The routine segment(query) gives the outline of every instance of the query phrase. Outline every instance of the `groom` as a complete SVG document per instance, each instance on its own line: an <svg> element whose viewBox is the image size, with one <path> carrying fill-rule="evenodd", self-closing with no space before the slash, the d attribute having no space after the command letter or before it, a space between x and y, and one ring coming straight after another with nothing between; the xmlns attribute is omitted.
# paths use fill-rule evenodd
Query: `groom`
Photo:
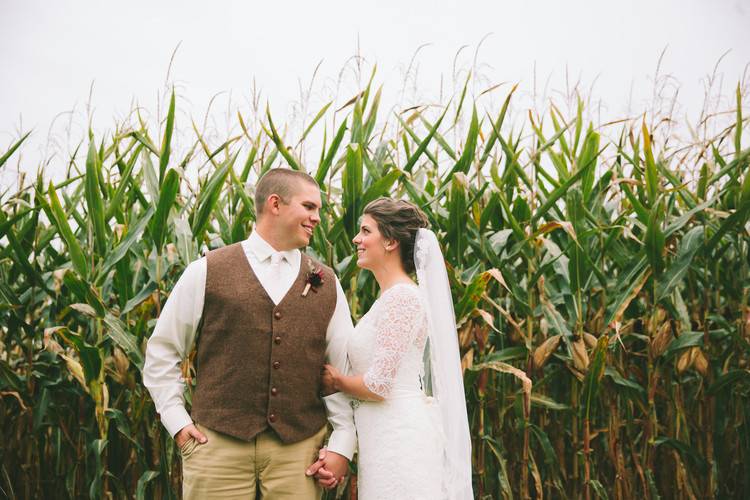
<svg viewBox="0 0 750 500"><path fill-rule="evenodd" d="M344 371L346 339L352 329L349 309L342 289L332 270L299 251L308 245L314 228L320 221L321 197L316 180L304 173L286 169L272 169L257 184L255 198L256 228L247 240L214 250L188 265L167 300L148 343L143 378L166 430L174 437L183 459L183 495L184 499L213 498L320 498L321 490L304 470L317 456L326 433L326 418L333 428L325 453L321 451L328 477L340 478L345 475L355 446L356 437L348 400L341 393L320 398L321 368L327 362ZM185 387L179 364L188 356L196 344L197 387L193 396L191 415L186 410L183 394Z"/></svg>

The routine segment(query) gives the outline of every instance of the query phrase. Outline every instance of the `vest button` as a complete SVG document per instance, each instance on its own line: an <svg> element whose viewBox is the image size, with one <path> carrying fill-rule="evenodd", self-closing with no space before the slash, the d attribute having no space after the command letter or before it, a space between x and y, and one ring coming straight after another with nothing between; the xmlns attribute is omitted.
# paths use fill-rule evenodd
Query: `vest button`
<svg viewBox="0 0 750 500"><path fill-rule="evenodd" d="M280 336L276 336L274 340L274 343L278 345L279 344L281 343L281 338Z"/></svg>
<svg viewBox="0 0 750 500"><path fill-rule="evenodd" d="M274 316L277 320L282 318L280 317L282 316L280 311L276 311L274 314Z"/></svg>
<svg viewBox="0 0 750 500"><path fill-rule="evenodd" d="M272 366L273 366L274 369L279 369L280 367L280 362L278 361L274 361Z"/></svg>
<svg viewBox="0 0 750 500"><path fill-rule="evenodd" d="M270 390L272 396L276 396L278 393L278 389L275 387L271 388L271 392Z"/></svg>
<svg viewBox="0 0 750 500"><path fill-rule="evenodd" d="M271 413L268 417L268 420L272 423L276 421L277 419L276 415L275 413Z"/></svg>

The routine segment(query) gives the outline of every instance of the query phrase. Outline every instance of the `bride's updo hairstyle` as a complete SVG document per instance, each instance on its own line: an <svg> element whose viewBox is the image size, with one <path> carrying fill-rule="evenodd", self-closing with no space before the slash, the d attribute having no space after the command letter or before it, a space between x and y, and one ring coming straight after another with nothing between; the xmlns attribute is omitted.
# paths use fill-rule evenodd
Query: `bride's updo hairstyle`
<svg viewBox="0 0 750 500"><path fill-rule="evenodd" d="M377 223L379 232L387 239L399 242L401 261L406 272L411 273L415 271L414 254L414 248L416 236L419 229L428 227L428 219L422 210L414 204L407 201L381 197L369 203L364 209L364 213L372 217Z"/></svg>

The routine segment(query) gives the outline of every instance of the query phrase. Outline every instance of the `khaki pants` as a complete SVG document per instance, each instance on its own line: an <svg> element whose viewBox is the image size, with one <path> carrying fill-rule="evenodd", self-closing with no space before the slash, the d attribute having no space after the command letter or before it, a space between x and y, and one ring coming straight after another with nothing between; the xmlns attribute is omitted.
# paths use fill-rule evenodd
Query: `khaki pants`
<svg viewBox="0 0 750 500"><path fill-rule="evenodd" d="M320 499L322 491L313 479L305 475L306 468L317 459L317 454L327 431L325 427L313 436L296 443L284 444L270 428L256 436L250 443L197 425L200 431L207 435L208 443L201 445L191 438L180 450L183 460L183 496L185 500L212 499L216 498L254 500L258 492L261 498L270 500L283 499Z"/></svg>

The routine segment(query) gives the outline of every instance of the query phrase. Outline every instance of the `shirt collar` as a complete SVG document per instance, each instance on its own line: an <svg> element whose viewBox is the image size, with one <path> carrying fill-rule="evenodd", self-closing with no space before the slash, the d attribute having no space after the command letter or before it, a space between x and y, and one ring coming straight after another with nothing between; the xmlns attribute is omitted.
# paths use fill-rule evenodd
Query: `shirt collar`
<svg viewBox="0 0 750 500"><path fill-rule="evenodd" d="M255 231L253 231L247 239L247 245L251 252L255 255L259 262L262 262L270 258L272 254L277 252L274 248ZM289 264L293 264L294 262L299 260L299 255L300 251L296 249L278 252L286 259Z"/></svg>

